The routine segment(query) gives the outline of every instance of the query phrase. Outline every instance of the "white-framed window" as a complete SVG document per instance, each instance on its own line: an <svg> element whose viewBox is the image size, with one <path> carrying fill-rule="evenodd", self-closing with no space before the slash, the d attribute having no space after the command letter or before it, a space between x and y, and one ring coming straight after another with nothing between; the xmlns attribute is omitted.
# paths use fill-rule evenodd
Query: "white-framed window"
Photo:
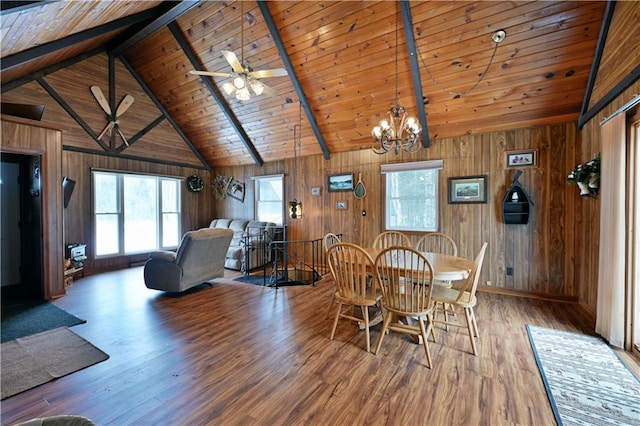
<svg viewBox="0 0 640 426"><path fill-rule="evenodd" d="M253 177L255 188L255 194L254 217L259 221L273 222L280 225L284 224L284 203L283 199L284 191L284 175L274 175Z"/></svg>
<svg viewBox="0 0 640 426"><path fill-rule="evenodd" d="M380 169L385 178L385 230L429 232L438 231L438 171L442 168L443 160L432 160L408 163L383 164Z"/></svg>
<svg viewBox="0 0 640 426"><path fill-rule="evenodd" d="M93 170L92 174L95 254L97 258L141 253L159 250L175 249L178 245L181 237L181 180L176 178Z"/></svg>

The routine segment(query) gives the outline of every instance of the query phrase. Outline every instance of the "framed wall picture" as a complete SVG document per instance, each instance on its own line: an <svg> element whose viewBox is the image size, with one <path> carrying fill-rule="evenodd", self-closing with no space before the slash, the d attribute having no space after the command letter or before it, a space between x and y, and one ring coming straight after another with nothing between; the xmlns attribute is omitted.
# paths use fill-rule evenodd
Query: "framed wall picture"
<svg viewBox="0 0 640 426"><path fill-rule="evenodd" d="M231 197L236 199L244 203L245 191L245 184L233 178L228 185L226 193Z"/></svg>
<svg viewBox="0 0 640 426"><path fill-rule="evenodd" d="M345 201L338 201L336 204L336 208L339 210L346 210L347 208L347 202Z"/></svg>
<svg viewBox="0 0 640 426"><path fill-rule="evenodd" d="M537 150L520 150L516 151L505 151L505 167L508 168L537 167Z"/></svg>
<svg viewBox="0 0 640 426"><path fill-rule="evenodd" d="M354 176L352 172L347 174L329 175L328 178L328 192L349 191L353 191L354 185Z"/></svg>
<svg viewBox="0 0 640 426"><path fill-rule="evenodd" d="M487 175L476 175L478 176L450 177L448 180L448 199L450 204L457 203L487 203Z"/></svg>

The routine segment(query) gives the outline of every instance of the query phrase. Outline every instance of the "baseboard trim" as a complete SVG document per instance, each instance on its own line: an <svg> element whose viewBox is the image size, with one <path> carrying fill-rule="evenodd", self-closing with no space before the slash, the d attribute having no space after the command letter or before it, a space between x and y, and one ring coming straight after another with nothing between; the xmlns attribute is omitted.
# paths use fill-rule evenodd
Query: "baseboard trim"
<svg viewBox="0 0 640 426"><path fill-rule="evenodd" d="M562 302L577 303L579 302L578 298L574 296L568 296L552 295L540 293L533 293L501 288L496 287L484 286L479 286L478 291L489 293L500 294L519 297L542 300L546 300Z"/></svg>

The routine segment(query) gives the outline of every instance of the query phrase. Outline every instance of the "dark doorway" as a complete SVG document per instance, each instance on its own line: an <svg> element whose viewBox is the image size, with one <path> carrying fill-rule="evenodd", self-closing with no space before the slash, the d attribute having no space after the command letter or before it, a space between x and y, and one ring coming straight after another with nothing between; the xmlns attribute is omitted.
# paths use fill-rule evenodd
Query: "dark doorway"
<svg viewBox="0 0 640 426"><path fill-rule="evenodd" d="M2 152L1 157L2 185L1 195L2 199L2 216L0 233L2 241L2 267L1 271L2 297L11 297L44 299L43 280L43 231L40 162L40 156L8 153Z"/></svg>

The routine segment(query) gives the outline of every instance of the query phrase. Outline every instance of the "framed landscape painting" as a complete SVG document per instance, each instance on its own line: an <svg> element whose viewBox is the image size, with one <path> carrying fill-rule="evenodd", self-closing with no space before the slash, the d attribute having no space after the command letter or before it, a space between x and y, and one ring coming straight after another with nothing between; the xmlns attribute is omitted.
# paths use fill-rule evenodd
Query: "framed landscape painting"
<svg viewBox="0 0 640 426"><path fill-rule="evenodd" d="M347 174L331 175L328 176L328 192L347 191L352 191L354 187L354 176L352 172Z"/></svg>
<svg viewBox="0 0 640 426"><path fill-rule="evenodd" d="M478 175L477 176L455 177L450 177L448 180L448 188L449 202L450 204L459 203L487 203L487 175Z"/></svg>

